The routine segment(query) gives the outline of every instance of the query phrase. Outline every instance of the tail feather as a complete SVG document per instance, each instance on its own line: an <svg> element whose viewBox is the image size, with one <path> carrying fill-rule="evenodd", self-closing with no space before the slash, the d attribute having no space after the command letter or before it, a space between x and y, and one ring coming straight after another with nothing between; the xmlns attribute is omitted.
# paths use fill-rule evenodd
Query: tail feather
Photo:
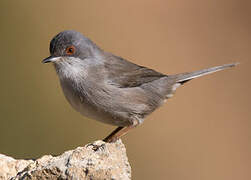
<svg viewBox="0 0 251 180"><path fill-rule="evenodd" d="M188 73L184 73L176 75L177 77L177 78L176 82L179 83L183 84L184 83L192 79L202 76L213 73L219 71L223 70L227 68L233 67L239 64L240 63L234 63L230 64L227 64L220 66L213 67L211 68L201 70Z"/></svg>

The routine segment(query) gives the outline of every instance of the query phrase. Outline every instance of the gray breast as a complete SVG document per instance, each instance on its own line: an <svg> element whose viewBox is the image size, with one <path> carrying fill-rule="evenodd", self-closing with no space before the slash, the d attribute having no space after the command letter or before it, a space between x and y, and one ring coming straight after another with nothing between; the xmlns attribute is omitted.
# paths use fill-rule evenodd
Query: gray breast
<svg viewBox="0 0 251 180"><path fill-rule="evenodd" d="M61 86L65 96L67 100L76 111L80 112L83 116L103 122L111 125L118 126L130 126L133 122L133 115L129 109L133 108L132 103L131 105L122 101L122 100L117 98L121 95L119 93L111 94L101 88L97 87L90 88L86 89L86 87L78 88L71 82L67 80L61 80ZM132 107L128 108L123 107L122 108L123 104Z"/></svg>

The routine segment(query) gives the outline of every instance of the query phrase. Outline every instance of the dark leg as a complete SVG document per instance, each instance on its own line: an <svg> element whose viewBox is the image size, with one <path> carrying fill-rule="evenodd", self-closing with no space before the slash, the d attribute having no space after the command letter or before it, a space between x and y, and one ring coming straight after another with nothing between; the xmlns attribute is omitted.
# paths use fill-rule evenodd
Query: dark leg
<svg viewBox="0 0 251 180"><path fill-rule="evenodd" d="M110 133L107 137L103 139L103 141L108 142L112 139L114 135L120 131L120 130L124 128L125 127L117 127L115 130Z"/></svg>
<svg viewBox="0 0 251 180"><path fill-rule="evenodd" d="M110 142L114 142L118 139L124 135L131 129L135 127L133 124L132 126L124 127L119 127L114 130L111 134L106 137L103 141L110 143Z"/></svg>

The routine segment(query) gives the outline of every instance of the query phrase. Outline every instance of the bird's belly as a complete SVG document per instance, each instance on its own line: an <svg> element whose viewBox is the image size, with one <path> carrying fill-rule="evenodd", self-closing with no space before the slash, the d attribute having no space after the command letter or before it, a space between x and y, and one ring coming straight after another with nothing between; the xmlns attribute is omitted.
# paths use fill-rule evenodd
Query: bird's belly
<svg viewBox="0 0 251 180"><path fill-rule="evenodd" d="M126 121L113 116L109 113L103 111L97 108L90 103L84 98L86 97L81 96L76 93L72 93L75 92L69 88L72 88L61 84L64 94L67 100L75 110L79 112L85 117L92 119L108 124L116 126L128 126L132 123L130 121Z"/></svg>

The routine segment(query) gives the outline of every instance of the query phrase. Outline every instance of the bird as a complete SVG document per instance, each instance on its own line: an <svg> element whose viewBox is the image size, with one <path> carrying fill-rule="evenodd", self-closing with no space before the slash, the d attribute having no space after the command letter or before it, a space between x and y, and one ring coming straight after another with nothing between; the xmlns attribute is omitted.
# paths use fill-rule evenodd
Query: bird
<svg viewBox="0 0 251 180"><path fill-rule="evenodd" d="M44 59L42 63L52 63L58 76L64 94L67 100L73 108L84 116L111 125L118 127L102 140L109 143L114 142L123 136L130 130L142 124L147 116L149 115L173 96L176 89L193 79L225 69L236 66L239 63L232 63L196 71L176 74L172 75L167 75L146 67L138 65L123 58L103 50L92 41L81 33L73 30L65 30L54 36L50 42L50 56Z"/></svg>

